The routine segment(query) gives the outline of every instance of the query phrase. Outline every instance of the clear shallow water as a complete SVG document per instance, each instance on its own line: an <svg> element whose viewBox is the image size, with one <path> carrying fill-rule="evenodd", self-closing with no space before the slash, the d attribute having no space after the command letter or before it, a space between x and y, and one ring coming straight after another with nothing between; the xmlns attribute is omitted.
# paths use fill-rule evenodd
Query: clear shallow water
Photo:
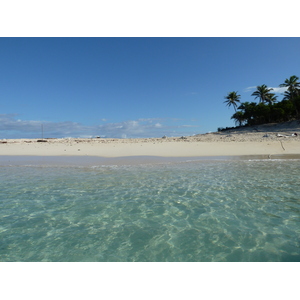
<svg viewBox="0 0 300 300"><path fill-rule="evenodd" d="M199 161L180 163L108 166L82 166L4 165L0 166L0 261L185 261L300 261L300 160L282 160L239 160Z"/></svg>

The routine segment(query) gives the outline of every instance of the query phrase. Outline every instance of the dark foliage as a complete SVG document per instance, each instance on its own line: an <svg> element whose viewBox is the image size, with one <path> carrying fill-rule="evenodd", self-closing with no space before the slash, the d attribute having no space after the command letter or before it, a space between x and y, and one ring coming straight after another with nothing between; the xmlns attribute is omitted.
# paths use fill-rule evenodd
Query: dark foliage
<svg viewBox="0 0 300 300"><path fill-rule="evenodd" d="M299 78L294 75L287 79L286 79L285 83L280 85L282 87L287 87L287 91L284 92L282 101L276 103L276 96L269 92L273 89L268 89L266 85L258 86L256 91L251 95L260 99L259 103L253 102L244 102L237 108L238 110L232 115L231 119L233 119L237 125L241 126L244 125L248 126L272 123L284 122L300 118L300 83L298 82ZM224 130L219 128L218 131Z"/></svg>

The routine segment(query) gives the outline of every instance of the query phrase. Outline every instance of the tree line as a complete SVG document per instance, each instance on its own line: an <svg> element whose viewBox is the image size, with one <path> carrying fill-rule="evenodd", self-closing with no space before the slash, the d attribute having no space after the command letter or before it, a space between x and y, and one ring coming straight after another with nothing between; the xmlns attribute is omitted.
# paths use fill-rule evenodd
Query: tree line
<svg viewBox="0 0 300 300"><path fill-rule="evenodd" d="M234 120L237 126L247 126L258 125L268 123L274 123L288 121L296 119L299 119L300 105L300 86L299 77L294 75L285 80L279 87L286 87L286 90L281 101L277 101L277 96L272 92L274 88L269 88L264 84L256 87L256 89L252 94L255 98L259 100L258 102L241 102L241 96L235 91L228 93L225 97L226 101L223 102L229 107L233 107L235 111L231 118Z"/></svg>

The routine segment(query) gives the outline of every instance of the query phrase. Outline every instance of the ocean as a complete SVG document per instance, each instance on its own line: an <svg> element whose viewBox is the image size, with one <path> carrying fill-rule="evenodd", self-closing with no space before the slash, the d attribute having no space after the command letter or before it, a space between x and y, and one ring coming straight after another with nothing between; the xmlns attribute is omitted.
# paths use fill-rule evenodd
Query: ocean
<svg viewBox="0 0 300 300"><path fill-rule="evenodd" d="M282 262L300 262L300 159L280 159L256 158L230 159L226 158L204 159L173 159L141 160L138 164L132 159L83 161L77 158L69 161L64 158L36 158L20 160L12 158L8 159L4 157L0 161L0 261L5 262Z"/></svg>

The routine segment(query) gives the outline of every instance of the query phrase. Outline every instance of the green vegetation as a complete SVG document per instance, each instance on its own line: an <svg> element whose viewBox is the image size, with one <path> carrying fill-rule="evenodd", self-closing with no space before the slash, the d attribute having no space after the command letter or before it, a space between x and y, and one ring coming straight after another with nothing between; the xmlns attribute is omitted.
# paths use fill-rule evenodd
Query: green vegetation
<svg viewBox="0 0 300 300"><path fill-rule="evenodd" d="M247 126L258 125L268 123L273 123L282 122L299 119L300 103L300 86L299 77L294 75L287 79L286 79L284 83L279 85L279 87L285 87L288 89L284 92L282 101L277 102L277 96L272 92L273 88L269 88L265 85L257 86L256 89L251 96L255 96L255 99L259 99L259 103L253 102L245 102L240 103L240 96L235 92L231 92L225 97L226 101L224 101L229 107L233 105L235 112L230 119L234 120L237 126ZM241 104L238 107L237 103ZM218 130L222 130L220 127Z"/></svg>
<svg viewBox="0 0 300 300"><path fill-rule="evenodd" d="M241 101L239 100L241 96L236 94L238 93L236 92L229 92L227 96L225 97L226 101L223 102L228 104L227 105L228 107L233 106L236 112L237 104Z"/></svg>

